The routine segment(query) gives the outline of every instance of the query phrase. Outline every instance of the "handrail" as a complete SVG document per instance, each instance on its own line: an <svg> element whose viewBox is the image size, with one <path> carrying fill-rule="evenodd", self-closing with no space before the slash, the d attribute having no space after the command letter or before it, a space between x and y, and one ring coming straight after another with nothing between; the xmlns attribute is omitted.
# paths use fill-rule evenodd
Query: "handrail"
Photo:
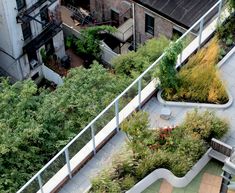
<svg viewBox="0 0 235 193"><path fill-rule="evenodd" d="M41 177L42 172L46 170L59 156L66 152L71 145L85 132L90 128L92 128L96 121L101 117L114 105L115 105L115 110L116 108L118 103L121 97L123 97L137 82L138 84L138 89L139 99L142 99L140 95L141 91L141 81L144 76L156 65L160 62L160 60L164 57L166 53L165 52L153 63L136 79L120 94L103 110L99 113L97 117L94 118L83 130L76 136L63 148L41 169L23 186L16 193L20 193L28 186L37 178L38 178L38 182L41 190L41 192L43 192L42 188ZM206 12L199 20L182 35L176 42L177 42L183 39L187 35L199 24L200 24L200 28L203 28L203 26L204 18L214 9L219 5L218 17L218 21L220 20L221 8L223 0L219 0L215 5L211 7L211 9ZM119 112L120 111L116 112L117 123L118 123L118 116ZM200 29L200 32L199 37L201 36L202 30ZM120 125L118 124L117 124L117 128ZM201 42L199 40L199 46Z"/></svg>

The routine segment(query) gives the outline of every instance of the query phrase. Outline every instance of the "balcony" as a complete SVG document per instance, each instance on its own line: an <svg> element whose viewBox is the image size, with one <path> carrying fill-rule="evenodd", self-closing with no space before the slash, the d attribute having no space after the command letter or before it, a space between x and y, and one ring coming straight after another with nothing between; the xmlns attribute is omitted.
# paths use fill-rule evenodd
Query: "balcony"
<svg viewBox="0 0 235 193"><path fill-rule="evenodd" d="M30 22L31 21L35 18L38 14L34 16L34 17L30 15L33 12L43 4L43 3L47 2L50 4L47 4L48 7L52 5L53 3L57 1L58 0L38 0L38 1L28 8L24 8L20 9L18 13L17 18L16 18L18 23Z"/></svg>
<svg viewBox="0 0 235 193"><path fill-rule="evenodd" d="M23 48L23 52L26 53L31 50L37 50L46 43L53 37L57 34L62 30L61 26L61 22L60 24L58 24L54 22L49 22L51 23L48 23L44 30L38 35L35 37L31 38L26 41L25 40L25 44Z"/></svg>
<svg viewBox="0 0 235 193"><path fill-rule="evenodd" d="M113 33L113 36L117 38L118 40L122 42L126 42L133 34L133 18L130 18L127 20L121 25L117 28L117 32Z"/></svg>

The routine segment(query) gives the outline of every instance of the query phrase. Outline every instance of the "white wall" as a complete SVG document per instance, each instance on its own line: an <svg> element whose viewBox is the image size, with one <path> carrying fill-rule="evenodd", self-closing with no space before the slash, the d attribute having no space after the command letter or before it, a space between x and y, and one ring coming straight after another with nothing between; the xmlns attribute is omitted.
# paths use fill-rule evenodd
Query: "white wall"
<svg viewBox="0 0 235 193"><path fill-rule="evenodd" d="M28 60L27 55L23 55L23 51L22 47L23 47L25 43L22 32L21 23L17 23L16 19L18 12L16 2L15 0L0 0L0 49L2 49L16 59L15 61L7 55L0 51L0 67L10 74L12 76L19 80L21 80L25 78L29 78L33 73L31 69L30 70L30 65ZM63 33L61 32L53 38L56 54L61 58L65 55ZM40 34L42 31L42 25L36 21L32 20L30 23L33 38ZM41 8L45 6L49 2L46 2L30 14L31 16L38 14ZM26 0L27 9L39 0ZM55 3L48 9L52 9L59 5L59 0ZM36 19L40 21L41 18L39 14ZM39 50L37 50L37 55L40 56ZM41 60L38 61L42 62Z"/></svg>
<svg viewBox="0 0 235 193"><path fill-rule="evenodd" d="M63 84L63 80L60 75L53 71L43 64L42 67L42 72L44 77L48 80L52 82L53 82L58 85L62 85Z"/></svg>
<svg viewBox="0 0 235 193"><path fill-rule="evenodd" d="M61 57L65 56L65 51L64 40L63 31L60 31L57 35L53 37L53 44L55 49L55 53L58 57L63 58Z"/></svg>

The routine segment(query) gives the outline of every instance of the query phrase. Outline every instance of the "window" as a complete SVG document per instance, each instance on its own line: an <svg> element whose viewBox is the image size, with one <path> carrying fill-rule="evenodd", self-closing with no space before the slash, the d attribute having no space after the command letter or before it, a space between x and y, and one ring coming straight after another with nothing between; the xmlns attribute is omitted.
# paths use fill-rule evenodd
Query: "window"
<svg viewBox="0 0 235 193"><path fill-rule="evenodd" d="M113 24L113 26L118 27L119 25L119 13L111 9L111 20Z"/></svg>
<svg viewBox="0 0 235 193"><path fill-rule="evenodd" d="M40 11L41 20L43 24L42 23L42 27L44 27L48 24L49 20L48 9L45 5L45 7L43 7Z"/></svg>
<svg viewBox="0 0 235 193"><path fill-rule="evenodd" d="M23 9L26 5L25 0L16 0L17 8L19 10Z"/></svg>
<svg viewBox="0 0 235 193"><path fill-rule="evenodd" d="M145 32L150 33L148 34L154 35L154 18L151 16L147 14L145 14Z"/></svg>
<svg viewBox="0 0 235 193"><path fill-rule="evenodd" d="M45 44L45 48L47 55L51 55L55 52L53 43L53 39L51 39Z"/></svg>
<svg viewBox="0 0 235 193"><path fill-rule="evenodd" d="M24 40L29 39L27 38L31 37L32 33L31 31L30 22L26 23L23 23L22 26L21 24L23 36Z"/></svg>
<svg viewBox="0 0 235 193"><path fill-rule="evenodd" d="M176 40L182 36L184 34L182 32L175 28L173 28L172 35L172 39L175 40Z"/></svg>

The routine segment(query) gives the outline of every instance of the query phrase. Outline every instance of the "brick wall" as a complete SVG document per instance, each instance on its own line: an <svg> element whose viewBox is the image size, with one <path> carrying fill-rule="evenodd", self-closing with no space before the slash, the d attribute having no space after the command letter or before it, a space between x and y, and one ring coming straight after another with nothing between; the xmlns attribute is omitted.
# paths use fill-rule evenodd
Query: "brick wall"
<svg viewBox="0 0 235 193"><path fill-rule="evenodd" d="M131 2L128 0L90 0L91 13L93 10L95 13L96 19L99 21L109 21L111 18L111 9L119 13L120 16L120 23L122 23L124 19L124 17L121 17L128 9L129 14L125 14L125 16L131 17L130 5L124 2Z"/></svg>
<svg viewBox="0 0 235 193"><path fill-rule="evenodd" d="M137 43L142 43L146 41L148 39L153 38L153 36L152 35L145 32L145 14L149 14L150 16L154 17L154 37L158 37L161 35L165 35L166 37L171 38L172 36L172 32L174 24L158 15L141 6L137 4L136 3L135 8L136 32L136 37Z"/></svg>
<svg viewBox="0 0 235 193"><path fill-rule="evenodd" d="M152 35L145 32L145 15L146 13L155 18L154 29L154 38L155 37L160 37L158 36L163 35L169 38L173 38L172 37L173 26L177 26L179 29L180 27L166 19L153 12L146 8L136 3L135 4L135 22L136 36L136 40L137 44L142 43L149 39L153 37ZM124 1L129 2L131 2L128 0L90 0L91 6L91 11L95 11L95 15L98 21L107 21L111 19L111 8L115 11L119 12L120 16L129 9L129 17L132 17L132 12L129 5ZM123 21L124 17L120 17L119 19L120 21L120 25ZM186 30L182 29L183 33Z"/></svg>

